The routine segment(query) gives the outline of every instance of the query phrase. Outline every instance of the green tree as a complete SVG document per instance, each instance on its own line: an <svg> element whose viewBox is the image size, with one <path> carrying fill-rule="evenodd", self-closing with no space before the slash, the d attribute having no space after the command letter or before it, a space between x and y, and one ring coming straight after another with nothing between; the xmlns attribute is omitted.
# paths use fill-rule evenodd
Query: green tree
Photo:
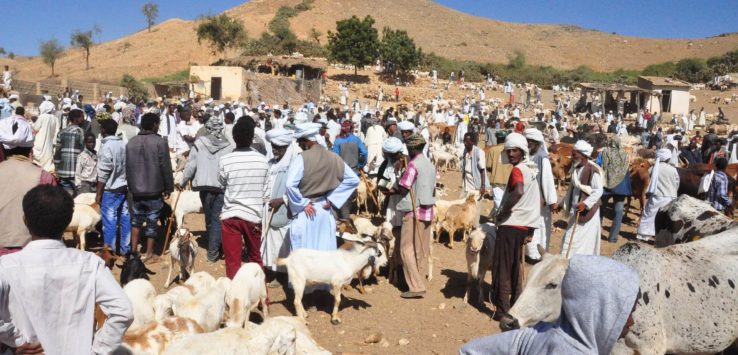
<svg viewBox="0 0 738 355"><path fill-rule="evenodd" d="M377 59L379 52L379 47L378 32L373 26L375 21L371 16L367 16L362 20L353 15L350 19L341 20L336 22L336 33L328 31L328 39L329 61L334 62L339 62L354 65L356 76L358 67L370 64Z"/></svg>
<svg viewBox="0 0 738 355"><path fill-rule="evenodd" d="M43 62L51 67L51 76L53 77L55 74L54 68L55 66L55 62L63 55L64 47L55 39L51 39L41 43L39 52L42 58Z"/></svg>
<svg viewBox="0 0 738 355"><path fill-rule="evenodd" d="M120 85L128 90L128 95L132 100L137 102L148 98L148 92L143 84L137 80L129 74L124 74L120 81Z"/></svg>
<svg viewBox="0 0 738 355"><path fill-rule="evenodd" d="M71 45L82 49L85 51L86 69L87 71L89 68L89 64L90 50L93 45L92 35L93 31L89 31L83 32L77 29L71 36Z"/></svg>
<svg viewBox="0 0 738 355"><path fill-rule="evenodd" d="M12 60L15 59L15 55L14 52L9 52L7 56L8 58Z"/></svg>
<svg viewBox="0 0 738 355"><path fill-rule="evenodd" d="M148 32L151 32L151 28L155 23L155 21L159 14L158 4L151 2L144 4L142 8L142 12L146 19L148 30Z"/></svg>
<svg viewBox="0 0 738 355"><path fill-rule="evenodd" d="M676 63L676 72L679 78L692 82L702 81L702 79L706 76L706 72L709 70L706 63L704 59L698 58L686 58L681 60Z"/></svg>
<svg viewBox="0 0 738 355"><path fill-rule="evenodd" d="M391 62L394 66L396 75L399 72L402 76L419 65L423 53L417 48L412 38L409 37L406 31L400 30L395 30L385 27L383 30L383 37L380 46L380 55L383 60Z"/></svg>
<svg viewBox="0 0 738 355"><path fill-rule="evenodd" d="M508 67L512 69L520 69L524 68L526 63L526 59L524 54L523 52L519 50L515 50L513 54L513 55L508 57Z"/></svg>
<svg viewBox="0 0 738 355"><path fill-rule="evenodd" d="M236 48L244 44L247 38L247 34L241 22L224 14L216 16L207 16L202 18L196 29L196 33L198 38L198 44L204 40L209 42L210 48L213 54L219 53L224 54L227 48Z"/></svg>
<svg viewBox="0 0 738 355"><path fill-rule="evenodd" d="M312 29L311 27L310 33L309 35L312 40L316 42L317 45L320 45L320 37L322 36L322 32L318 31L314 26Z"/></svg>
<svg viewBox="0 0 738 355"><path fill-rule="evenodd" d="M6 53L5 49L2 47L0 47L0 56L5 55Z"/></svg>

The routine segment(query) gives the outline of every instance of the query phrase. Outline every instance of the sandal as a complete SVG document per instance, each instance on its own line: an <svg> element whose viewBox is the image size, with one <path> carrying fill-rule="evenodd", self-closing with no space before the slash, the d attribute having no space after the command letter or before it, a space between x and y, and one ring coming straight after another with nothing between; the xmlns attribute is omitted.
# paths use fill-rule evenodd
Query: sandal
<svg viewBox="0 0 738 355"><path fill-rule="evenodd" d="M147 257L142 258L142 262L143 261L145 265L149 265L159 263L161 260L162 259L158 256L156 255L152 255Z"/></svg>

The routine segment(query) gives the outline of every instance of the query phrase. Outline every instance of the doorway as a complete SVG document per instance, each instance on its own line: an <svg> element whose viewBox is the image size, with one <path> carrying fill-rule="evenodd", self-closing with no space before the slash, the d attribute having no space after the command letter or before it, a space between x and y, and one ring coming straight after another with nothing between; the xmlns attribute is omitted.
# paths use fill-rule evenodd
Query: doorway
<svg viewBox="0 0 738 355"><path fill-rule="evenodd" d="M211 86L210 90L211 96L213 100L219 100L221 99L222 87L222 78L220 77L212 77L211 80Z"/></svg>
<svg viewBox="0 0 738 355"><path fill-rule="evenodd" d="M661 106L662 104L661 110L663 112L671 112L670 108L672 91L670 90L663 90L662 93L662 97Z"/></svg>

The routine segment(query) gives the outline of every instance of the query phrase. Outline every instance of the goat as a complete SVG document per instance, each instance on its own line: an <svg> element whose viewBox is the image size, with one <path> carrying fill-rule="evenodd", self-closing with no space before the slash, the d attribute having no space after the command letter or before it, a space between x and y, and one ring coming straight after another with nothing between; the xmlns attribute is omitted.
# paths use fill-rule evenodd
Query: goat
<svg viewBox="0 0 738 355"><path fill-rule="evenodd" d="M226 278L219 278L210 288L194 295L194 297L183 300L175 301L172 308L175 315L181 317L189 318L194 320L207 332L211 332L217 330L223 321L225 308L225 293L231 281Z"/></svg>
<svg viewBox="0 0 738 355"><path fill-rule="evenodd" d="M179 228L176 233L174 238L170 244L169 249L169 270L164 287L167 288L171 285L170 281L172 272L176 261L180 269L179 275L177 276L180 281L186 281L194 270L195 260L197 253L197 245L191 232L185 228Z"/></svg>
<svg viewBox="0 0 738 355"><path fill-rule="evenodd" d="M121 268L120 281L121 285L124 286L129 282L136 279L143 279L148 280L150 275L155 275L155 273L148 269L145 265L141 259L140 254L136 253L132 253L127 255L123 265L117 265Z"/></svg>
<svg viewBox="0 0 738 355"><path fill-rule="evenodd" d="M156 296L156 291L153 285L148 280L140 279L134 279L123 287L124 292L131 302L132 306L134 319L130 327L133 329L142 326L151 321L154 320L154 308L153 303Z"/></svg>
<svg viewBox="0 0 738 355"><path fill-rule="evenodd" d="M445 217L441 222L442 228L448 232L449 236L449 247L453 250L454 235L457 230L462 229L463 231L463 240L466 240L468 232L477 225L479 218L477 208L476 195L472 193L463 204L457 204L449 207Z"/></svg>
<svg viewBox="0 0 738 355"><path fill-rule="evenodd" d="M467 199L458 199L456 200L436 200L435 204L434 219L434 241L437 241L437 239L440 234L442 227L441 222L444 220L449 207L453 205L459 204L463 204Z"/></svg>
<svg viewBox="0 0 738 355"><path fill-rule="evenodd" d="M162 354L169 346L173 342L184 335L203 333L203 329L194 321L188 318L176 317L171 317L162 320L152 321L136 329L129 329L123 337L122 351L123 350L130 354ZM125 353L123 352L113 352L116 353Z"/></svg>
<svg viewBox="0 0 738 355"><path fill-rule="evenodd" d="M202 203L199 197L199 192L195 191L174 191L172 194L170 199L178 228L183 227L184 217L188 214L202 212L203 208Z"/></svg>
<svg viewBox="0 0 738 355"><path fill-rule="evenodd" d="M155 321L161 321L173 315L173 306L174 302L181 302L194 296L191 287L178 286L171 289L164 294L157 295L154 299L153 304Z"/></svg>
<svg viewBox="0 0 738 355"><path fill-rule="evenodd" d="M265 274L261 267L255 263L247 263L242 265L234 277L226 291L225 299L228 310L228 318L226 322L226 327L233 327L240 328L244 327L248 320L249 314L261 304L263 317L265 320L268 315L267 292L265 281Z"/></svg>
<svg viewBox="0 0 738 355"><path fill-rule="evenodd" d="M111 271L119 257L115 255L110 247L106 245L101 249L94 253L104 261L106 267ZM107 317L97 303L95 306L94 322L93 331L95 332L100 329L103 325Z"/></svg>
<svg viewBox="0 0 738 355"><path fill-rule="evenodd" d="M463 301L467 302L472 282L476 281L475 292L477 296L481 295L481 284L484 280L487 270L491 271L493 253L496 236L496 230L494 226L488 224L471 232L466 247L466 257L468 273L466 289Z"/></svg>
<svg viewBox="0 0 738 355"><path fill-rule="evenodd" d="M195 295L208 289L214 285L216 281L215 278L206 272L196 272L190 276L190 278L186 281L184 286L190 288L193 294Z"/></svg>
<svg viewBox="0 0 738 355"><path fill-rule="evenodd" d="M97 225L101 219L101 215L99 211L99 207L95 204L91 205L83 204L75 204L74 209L73 216L70 224L66 227L65 232L72 232L76 244L79 246L80 250L85 250L86 246L86 234L95 230Z"/></svg>
<svg viewBox="0 0 738 355"><path fill-rule="evenodd" d="M308 315L302 304L302 297L306 283L317 284L327 284L331 285L335 301L331 317L331 323L335 325L341 323L338 313L341 296L341 288L352 281L354 275L360 271L367 265L373 265L381 253L376 242L368 242L363 245L359 243L349 250L340 249L333 251L326 251L306 249L298 249L294 251L286 258L277 259L277 265L287 267L289 281L294 291L294 303L297 315L304 320Z"/></svg>

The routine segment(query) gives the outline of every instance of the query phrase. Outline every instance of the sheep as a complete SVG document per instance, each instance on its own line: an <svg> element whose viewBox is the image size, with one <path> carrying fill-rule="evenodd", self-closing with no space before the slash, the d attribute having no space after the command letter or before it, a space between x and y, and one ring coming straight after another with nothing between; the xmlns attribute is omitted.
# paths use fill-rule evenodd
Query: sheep
<svg viewBox="0 0 738 355"><path fill-rule="evenodd" d="M306 249L298 249L294 251L286 258L277 259L277 265L287 267L289 281L294 291L294 304L297 315L304 320L308 315L302 304L302 297L306 283L315 284L327 284L331 285L335 301L331 317L331 323L335 325L340 324L341 320L338 315L338 311L341 298L341 290L344 285L350 283L354 275L368 265L372 265L378 257L381 257L381 253L376 242L368 242L362 245L358 243L349 250L340 249L333 251L326 251Z"/></svg>
<svg viewBox="0 0 738 355"><path fill-rule="evenodd" d="M465 241L469 231L477 225L479 218L476 202L476 195L471 194L463 204L458 204L450 206L445 217L441 222L442 228L448 232L449 236L449 247L453 249L454 235L457 230L462 229L463 231L463 240Z"/></svg>
<svg viewBox="0 0 738 355"><path fill-rule="evenodd" d="M723 99L724 103L724 104L728 105L732 103L732 98L726 97Z"/></svg>
<svg viewBox="0 0 738 355"><path fill-rule="evenodd" d="M94 207L86 204L75 204L74 209L73 216L70 224L66 227L65 232L71 232L76 243L79 246L80 250L85 250L86 246L86 237L87 233L94 231L101 219L101 215L99 211L99 205Z"/></svg>
<svg viewBox="0 0 738 355"><path fill-rule="evenodd" d="M171 194L170 200L172 204L173 211L177 225L179 228L183 227L184 217L188 214L202 212L202 203L199 196L199 192L195 191L176 191Z"/></svg>
<svg viewBox="0 0 738 355"><path fill-rule="evenodd" d="M155 321L161 321L173 315L173 305L175 301L180 301L188 299L194 296L193 292L191 287L177 286L168 291L164 294L157 295L154 299L153 304Z"/></svg>
<svg viewBox="0 0 738 355"><path fill-rule="evenodd" d="M197 272L192 274L189 279L185 283L185 287L191 288L193 294L197 294L206 290L213 286L216 281L213 276L206 272Z"/></svg>
<svg viewBox="0 0 738 355"><path fill-rule="evenodd" d="M194 321L188 318L176 317L171 317L162 320L154 321L148 323L143 326L136 329L129 329L125 334L123 338L123 343L120 348L130 354L161 354L168 348L170 344L185 335L189 335L203 333L203 329ZM117 351L113 353L125 353L122 351Z"/></svg>
<svg viewBox="0 0 738 355"><path fill-rule="evenodd" d="M444 172L452 166L452 162L459 158L448 152L444 151L435 151L432 156L435 164L439 169L439 171Z"/></svg>
<svg viewBox="0 0 738 355"><path fill-rule="evenodd" d="M231 280L225 278L219 278L210 288L201 292L195 294L194 297L182 300L175 300L172 307L173 312L176 316L188 318L195 320L206 332L211 332L217 330L223 321L225 308L225 294Z"/></svg>
<svg viewBox="0 0 738 355"><path fill-rule="evenodd" d="M226 327L241 328L245 326L249 318L249 314L261 304L263 318L265 319L268 315L267 294L265 275L261 267L255 263L247 263L242 265L226 290L225 299L228 310L228 318L226 322Z"/></svg>
<svg viewBox="0 0 738 355"><path fill-rule="evenodd" d="M76 196L75 195L74 202L76 204L81 204L91 206L96 203L96 193L81 193Z"/></svg>
<svg viewBox="0 0 738 355"><path fill-rule="evenodd" d="M269 354L300 354L325 355L330 353L321 347L314 341L310 332L303 322L297 317L275 317L266 320L260 325L254 325L246 329L238 328L225 328L212 333L190 335L186 337L182 337L170 345L164 354L180 355L193 354Z"/></svg>
<svg viewBox="0 0 738 355"><path fill-rule="evenodd" d="M481 295L481 284L485 277L487 271L491 271L493 253L496 236L496 228L490 224L485 225L471 232L466 247L466 257L468 273L466 289L463 301L467 303L472 281L476 281L475 292L477 296Z"/></svg>
<svg viewBox="0 0 738 355"><path fill-rule="evenodd" d="M153 285L148 280L142 279L134 279L123 287L123 291L128 297L132 305L134 319L130 327L132 329L143 326L153 320L154 320L154 310L153 303L156 296L156 291Z"/></svg>
<svg viewBox="0 0 738 355"><path fill-rule="evenodd" d="M458 199L456 200L436 200L434 209L434 241L437 241L437 239L440 234L442 227L441 223L445 218L447 212L449 208L453 205L459 204L463 204L467 199Z"/></svg>
<svg viewBox="0 0 738 355"><path fill-rule="evenodd" d="M148 280L150 275L154 275L155 273L148 269L145 265L141 259L140 254L136 253L132 253L127 255L123 265L117 265L121 268L120 281L121 285L124 286L133 280L138 279L143 279Z"/></svg>
<svg viewBox="0 0 738 355"><path fill-rule="evenodd" d="M169 271L164 286L166 289L171 285L170 281L173 268L176 262L179 266L180 271L178 277L180 281L186 281L194 270L195 260L197 253L197 245L191 232L185 228L179 228L176 233L174 238L170 244L169 249Z"/></svg>
<svg viewBox="0 0 738 355"><path fill-rule="evenodd" d="M357 213L360 213L362 205L364 207L364 211L369 215L368 201L370 196L376 206L378 203L375 193L377 187L375 182L367 178L362 172L360 175L360 182L357 188Z"/></svg>

